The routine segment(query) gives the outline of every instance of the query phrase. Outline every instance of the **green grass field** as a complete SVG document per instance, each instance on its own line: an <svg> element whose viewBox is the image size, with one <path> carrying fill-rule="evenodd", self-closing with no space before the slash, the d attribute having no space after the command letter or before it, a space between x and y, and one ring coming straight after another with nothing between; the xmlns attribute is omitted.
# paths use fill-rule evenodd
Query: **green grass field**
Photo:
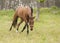
<svg viewBox="0 0 60 43"><path fill-rule="evenodd" d="M23 27L24 26L24 22L19 28L19 32L17 34L16 32L16 28L13 28L12 31L9 31L9 29L11 25L14 12L13 10L9 10L5 11L6 10L0 11L0 43L60 43L60 9L49 9L45 8L47 9L41 9L40 13L41 11L39 21L37 21L35 20L34 28L32 32L31 30L29 34L27 37L26 29L23 33L19 33ZM36 15L35 13L34 15Z"/></svg>

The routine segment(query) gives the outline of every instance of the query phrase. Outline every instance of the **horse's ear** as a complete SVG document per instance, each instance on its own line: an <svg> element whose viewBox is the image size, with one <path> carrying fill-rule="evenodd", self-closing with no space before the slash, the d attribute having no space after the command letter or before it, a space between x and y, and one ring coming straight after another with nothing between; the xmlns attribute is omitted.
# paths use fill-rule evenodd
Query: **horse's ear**
<svg viewBox="0 0 60 43"><path fill-rule="evenodd" d="M28 17L31 19L34 19L35 17L36 16L32 17Z"/></svg>

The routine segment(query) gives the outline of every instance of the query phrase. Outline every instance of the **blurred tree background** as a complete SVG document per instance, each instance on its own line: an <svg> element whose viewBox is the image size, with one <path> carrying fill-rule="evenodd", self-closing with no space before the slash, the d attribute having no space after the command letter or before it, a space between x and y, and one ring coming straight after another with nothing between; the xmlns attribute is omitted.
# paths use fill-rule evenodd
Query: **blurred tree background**
<svg viewBox="0 0 60 43"><path fill-rule="evenodd" d="M33 7L38 7L36 6L43 7L48 7L55 6L60 7L59 3L60 5L60 0L0 0L0 10L5 9L15 9L16 6L17 8L17 6L22 4L25 5L31 5Z"/></svg>
<svg viewBox="0 0 60 43"><path fill-rule="evenodd" d="M0 10L4 10L11 9L15 10L17 6L22 5L27 5L32 6L32 7L37 9L36 12L36 20L40 20L38 19L39 17L40 12L40 8L44 7L43 8L47 7L48 8L52 6L55 6L60 7L59 3L60 5L60 0L0 0Z"/></svg>

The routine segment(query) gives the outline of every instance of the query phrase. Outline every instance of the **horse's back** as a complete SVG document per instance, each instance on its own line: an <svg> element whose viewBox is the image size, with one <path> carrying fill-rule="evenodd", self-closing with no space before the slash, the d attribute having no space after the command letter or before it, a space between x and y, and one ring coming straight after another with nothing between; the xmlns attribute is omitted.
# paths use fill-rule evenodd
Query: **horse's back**
<svg viewBox="0 0 60 43"><path fill-rule="evenodd" d="M18 6L18 9L17 7L16 12L18 16L21 15L22 15L23 11L24 8L22 6Z"/></svg>
<svg viewBox="0 0 60 43"><path fill-rule="evenodd" d="M16 13L20 18L24 19L28 16L31 16L31 10L29 6L20 6L16 9Z"/></svg>

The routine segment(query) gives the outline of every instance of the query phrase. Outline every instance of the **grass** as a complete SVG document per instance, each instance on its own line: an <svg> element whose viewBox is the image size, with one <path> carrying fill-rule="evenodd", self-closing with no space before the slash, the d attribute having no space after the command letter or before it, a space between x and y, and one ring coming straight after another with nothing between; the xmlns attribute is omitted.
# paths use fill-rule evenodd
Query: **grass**
<svg viewBox="0 0 60 43"><path fill-rule="evenodd" d="M11 26L13 14L14 14L14 11L12 10L4 11L6 10L0 11L0 43L60 43L60 15L59 14L60 10L55 10L57 11L56 14L52 12L56 11L53 9L54 10L48 9L41 9L40 17L38 22L35 20L34 28L32 32L31 30L29 34L27 37L26 30L22 33L19 33L20 32L23 27L21 26L24 26L24 23L20 26L19 31L18 33L16 33L16 29L14 28L13 27L12 31L9 31L10 26Z"/></svg>

